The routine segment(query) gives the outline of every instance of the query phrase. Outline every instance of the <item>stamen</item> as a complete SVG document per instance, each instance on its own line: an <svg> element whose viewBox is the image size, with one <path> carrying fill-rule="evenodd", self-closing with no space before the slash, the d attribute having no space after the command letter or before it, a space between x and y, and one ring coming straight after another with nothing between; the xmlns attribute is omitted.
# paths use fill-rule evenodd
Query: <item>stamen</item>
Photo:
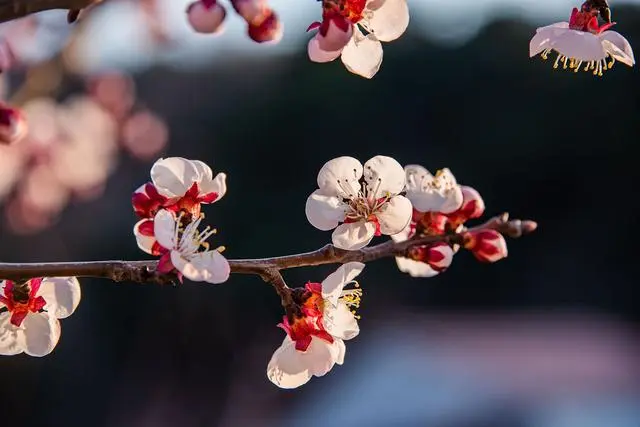
<svg viewBox="0 0 640 427"><path fill-rule="evenodd" d="M349 283L353 283L355 288L358 289L343 290L339 300L344 303L354 316L356 319L360 319L360 316L356 314L356 309L360 307L361 300L363 295L363 291L357 281L353 281Z"/></svg>

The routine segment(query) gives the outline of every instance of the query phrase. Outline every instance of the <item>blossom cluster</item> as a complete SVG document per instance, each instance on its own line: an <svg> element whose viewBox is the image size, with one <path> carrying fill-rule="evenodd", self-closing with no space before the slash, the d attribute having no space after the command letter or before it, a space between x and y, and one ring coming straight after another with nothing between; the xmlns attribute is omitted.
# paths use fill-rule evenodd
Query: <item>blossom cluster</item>
<svg viewBox="0 0 640 427"><path fill-rule="evenodd" d="M467 228L466 221L482 216L485 208L482 198L473 188L458 184L452 172L445 168L433 174L422 166L410 165L403 168L394 158L378 155L363 163L352 157L344 156L333 159L323 165L317 176L317 189L307 198L305 212L310 224L323 231L332 231L331 239L336 250L363 252L376 236L388 236L399 245L407 243L405 252L393 252L399 269L415 277L431 277L447 269L459 248L470 250L479 261L494 262L508 256L505 240L499 232L487 227ZM203 206L219 202L227 192L226 173L216 173L202 161L176 157L158 159L150 169L150 180L136 189L132 196L133 211L139 219L132 229L139 249L158 258L156 272L180 279L218 284L228 281L231 271L230 263L222 254L224 246L211 249L207 240L216 233L215 229L199 227L204 219ZM279 326L286 333L283 342L274 352L267 366L267 378L280 388L296 388L306 383L314 376L322 376L345 361L346 342L359 334L358 314L354 311L360 307L363 291L356 279L366 266L360 262L346 262L320 282L309 281L302 287L290 288L283 283L278 292L282 298L285 313ZM21 282L4 281L0 290L0 354L9 355L23 353L37 357L49 354L54 348L60 336L59 320L72 314L80 301L80 288L76 278L36 278Z"/></svg>

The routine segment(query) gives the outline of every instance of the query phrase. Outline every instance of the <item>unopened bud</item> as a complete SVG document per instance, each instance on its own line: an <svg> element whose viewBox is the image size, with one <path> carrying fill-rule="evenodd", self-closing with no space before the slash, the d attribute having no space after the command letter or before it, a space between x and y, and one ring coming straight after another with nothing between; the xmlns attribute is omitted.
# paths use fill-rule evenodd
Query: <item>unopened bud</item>
<svg viewBox="0 0 640 427"><path fill-rule="evenodd" d="M256 42L260 43L269 42L277 42L282 38L283 30L282 25L277 16L273 11L269 10L264 16L264 18L256 24L254 23L250 23L248 29L249 37Z"/></svg>
<svg viewBox="0 0 640 427"><path fill-rule="evenodd" d="M269 10L266 0L232 0L232 5L235 11L249 24L257 24L257 21L261 21L262 17L266 16Z"/></svg>
<svg viewBox="0 0 640 427"><path fill-rule="evenodd" d="M21 111L0 102L0 144L11 144L16 142L23 138L27 133L27 123Z"/></svg>
<svg viewBox="0 0 640 427"><path fill-rule="evenodd" d="M193 30L199 33L214 34L219 34L224 30L223 23L226 17L226 10L215 0L199 0L192 3L187 7L187 18L189 23Z"/></svg>
<svg viewBox="0 0 640 427"><path fill-rule="evenodd" d="M480 231L473 231L464 234L464 247L472 252L477 259L483 262L495 262L507 257L508 253L506 242L503 236L495 230L482 230Z"/></svg>
<svg viewBox="0 0 640 427"><path fill-rule="evenodd" d="M465 186L461 186L463 201L461 207L457 210L449 215L449 220L454 228L464 223L470 219L478 218L482 216L485 210L485 204L481 196L478 191L471 187Z"/></svg>
<svg viewBox="0 0 640 427"><path fill-rule="evenodd" d="M434 270L438 272L444 271L446 269L451 265L454 253L453 249L447 244L443 242L439 242L430 245L415 247L409 251L409 257L415 261L419 261L427 264Z"/></svg>

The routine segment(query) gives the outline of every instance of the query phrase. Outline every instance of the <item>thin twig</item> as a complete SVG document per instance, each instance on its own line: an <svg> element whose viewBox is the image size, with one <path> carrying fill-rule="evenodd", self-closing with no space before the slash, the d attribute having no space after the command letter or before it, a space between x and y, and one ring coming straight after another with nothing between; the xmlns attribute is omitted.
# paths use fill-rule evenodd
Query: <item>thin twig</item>
<svg viewBox="0 0 640 427"><path fill-rule="evenodd" d="M353 251L339 249L330 244L311 252L270 258L229 260L232 274L256 274L272 285L284 303L289 302L290 292L279 271L287 269L308 266L343 263L355 261L366 262L389 257L406 255L411 248L437 242L462 243L463 233L455 233L443 235L418 237L399 243L391 241ZM49 263L0 263L0 279L15 280L24 280L35 277L62 277L69 276L103 278L118 282L127 281L141 283L169 284L176 281L176 276L156 272L157 261L149 260L147 261L100 261ZM508 220L508 215L504 214L493 218L481 225L472 228L466 231L476 231L486 229L492 229L510 237L519 237L536 229L536 223L532 221Z"/></svg>

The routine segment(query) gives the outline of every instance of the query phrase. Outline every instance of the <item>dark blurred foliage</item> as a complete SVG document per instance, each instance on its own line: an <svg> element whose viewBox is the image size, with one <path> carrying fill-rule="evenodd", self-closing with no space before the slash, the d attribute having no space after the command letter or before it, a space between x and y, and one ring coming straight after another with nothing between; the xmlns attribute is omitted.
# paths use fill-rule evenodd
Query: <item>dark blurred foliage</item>
<svg viewBox="0 0 640 427"><path fill-rule="evenodd" d="M459 253L449 271L433 279L415 280L398 272L392 259L369 264L361 278L365 291L360 336L350 344L346 364L328 374L337 377L358 365L358 347L391 320L409 313L528 310L601 312L625 322L637 323L637 245L640 240L637 189L640 175L635 148L640 128L640 78L637 70L618 64L602 78L552 69L552 63L528 58L528 42L535 29L521 22L500 20L487 27L471 42L459 48L443 49L411 32L400 41L386 46L383 70L370 82L347 73L338 63L326 65L309 64L302 47L298 56L251 60L217 58L216 65L193 75L154 69L137 77L138 92L147 105L166 119L172 134L169 155L201 159L228 175L229 193L220 203L206 209L208 222L220 229L213 245L224 244L230 258L271 256L319 248L331 237L307 224L303 208L322 163L338 155L352 155L364 161L375 154L389 154L404 164L417 162L431 169L450 167L460 182L477 188L486 200L488 216L508 210L513 217L534 219L541 225L535 235L509 243L509 259L493 265L480 265L467 253ZM264 425L283 418L294 405L332 389L328 379L315 379L295 393L277 389L265 378L266 363L284 336L275 326L282 314L275 293L257 277L233 276L227 284L218 286L188 283L177 288L82 279L83 301L75 315L64 321L61 342L50 356L40 359L23 356L0 358L2 424L8 426L217 426L233 405L239 421L224 425ZM58 225L36 236L13 236L3 228L0 256L5 262L142 258L131 232L135 219L129 203L131 191L147 179L150 164L123 158L100 201L69 206ZM617 29L640 49L640 10L616 8ZM287 271L285 277L292 287L322 279L333 267ZM510 408L503 408L502 424L480 419L468 426L521 426Z"/></svg>

